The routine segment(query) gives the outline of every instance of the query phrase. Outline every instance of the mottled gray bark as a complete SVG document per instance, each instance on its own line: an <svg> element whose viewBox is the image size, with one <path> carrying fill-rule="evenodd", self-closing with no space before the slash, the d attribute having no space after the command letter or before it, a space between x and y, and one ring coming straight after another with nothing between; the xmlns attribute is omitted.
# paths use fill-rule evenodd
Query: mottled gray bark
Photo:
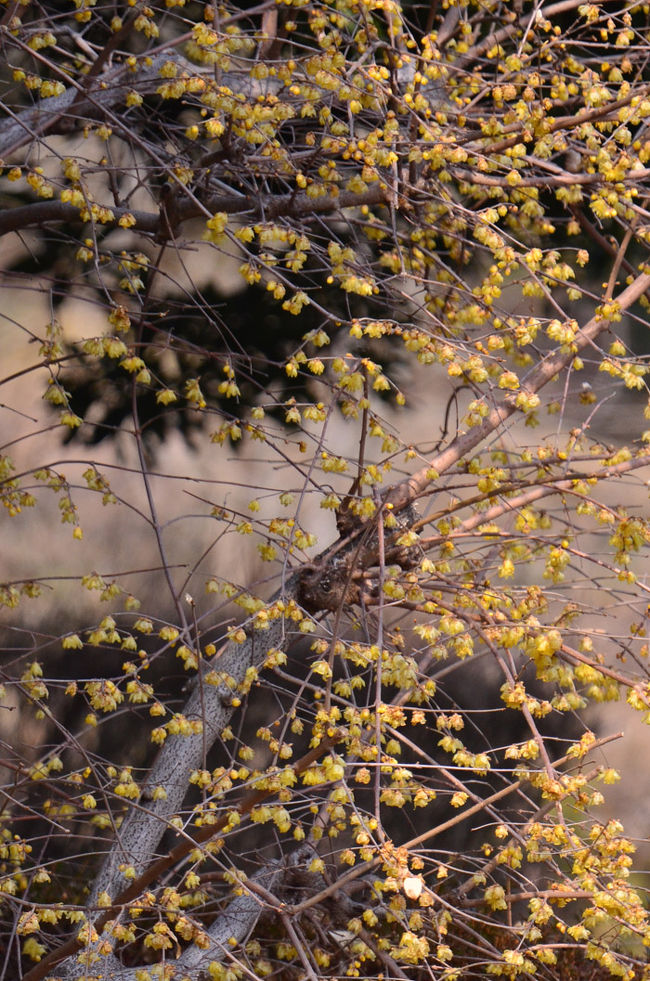
<svg viewBox="0 0 650 981"><path fill-rule="evenodd" d="M150 771L140 803L132 808L92 888L89 906L96 905L98 896L105 891L114 900L129 883L120 867L129 866L138 878L155 855L161 838L169 826L170 819L180 811L189 786L188 780L192 771L204 766L204 756L229 722L235 709L232 704L233 690L225 685L218 686L196 683L183 710L183 715L190 720L201 720L204 731L196 734L168 736ZM214 670L228 674L235 685L241 684L249 667L260 668L270 648L282 649L285 642L285 619L271 620L268 630L250 630L244 644L228 643L214 666ZM294 575L270 601L295 598L299 578ZM157 801L150 799L157 788L164 793Z"/></svg>

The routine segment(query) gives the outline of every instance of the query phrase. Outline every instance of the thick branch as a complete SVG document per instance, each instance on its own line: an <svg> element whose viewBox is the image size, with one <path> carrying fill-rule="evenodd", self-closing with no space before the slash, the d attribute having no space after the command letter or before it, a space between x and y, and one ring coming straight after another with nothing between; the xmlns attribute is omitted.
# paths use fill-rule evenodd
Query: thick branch
<svg viewBox="0 0 650 981"><path fill-rule="evenodd" d="M127 885L123 871L124 864L133 868L137 880L154 856L160 839L169 826L170 819L181 810L187 790L189 773L203 765L203 757L228 724L235 710L232 703L234 691L228 687L196 684L182 712L187 719L201 719L203 731L195 734L170 736L165 742L151 769L144 792L151 802L145 812L139 807L132 810L120 830L118 838L95 882L90 897L89 906L96 905L99 894L106 892L114 900ZM270 623L269 629L261 631L251 630L243 644L231 642L226 645L214 668L230 676L234 688L241 684L249 667L260 668L270 648L284 648L286 641L284 618L279 618ZM298 576L294 576L272 597L271 602L283 599L287 601L295 597ZM151 799L159 787L164 793L162 799Z"/></svg>
<svg viewBox="0 0 650 981"><path fill-rule="evenodd" d="M319 214L325 214L348 208L381 203L389 196L386 184L377 183L366 191L358 192L343 191L337 196L330 194L315 198L308 197L305 193L249 197L238 193L212 196L203 203L187 198L176 203L175 216L180 222L220 211L230 214L246 215L250 220L259 217L273 218L281 216L304 217ZM53 222L72 222L81 221L79 207L58 201L41 201L0 212L0 236L35 225L41 226ZM124 207L110 207L115 220L106 223L106 227L117 225L123 216L132 216L135 220L131 228L154 235L166 227L162 214L134 210Z"/></svg>
<svg viewBox="0 0 650 981"><path fill-rule="evenodd" d="M211 961L223 962L233 939L241 944L251 933L260 916L271 903L265 904L257 894L244 886L242 895L236 897L218 917L206 932L211 945L206 949L202 949L195 945L188 947L178 960L178 968L184 978L194 978L205 972ZM279 887L288 870L271 865L253 877L252 884L262 887L265 892L271 893ZM133 968L131 974L125 981L137 981L137 971Z"/></svg>
<svg viewBox="0 0 650 981"><path fill-rule="evenodd" d="M148 68L135 75L125 65L97 77L95 86L87 90L82 85L67 77L68 86L62 94L41 100L34 106L15 113L5 108L9 118L0 123L0 156L5 162L17 150L46 133L69 132L72 121L78 119L85 122L104 118L105 113L124 105L125 94L136 85L140 94L152 94L161 83L159 71L162 64L174 56L172 51L163 55L159 55Z"/></svg>
<svg viewBox="0 0 650 981"><path fill-rule="evenodd" d="M222 962L229 956L231 941L241 943L250 935L260 916L268 907L253 890L244 885L242 894L235 897L204 933L208 946L189 945L173 963L175 976L182 977L184 981L202 981L205 977L211 962ZM82 962L69 961L59 969L62 977L69 981L87 975L90 966L93 976L109 978L113 981L139 981L143 972L142 965L126 967L112 954L103 952L105 939L100 937L95 945L90 947L91 959L84 958ZM252 878L251 884L266 892L273 892L280 885L288 870L275 863L271 863Z"/></svg>
<svg viewBox="0 0 650 981"><path fill-rule="evenodd" d="M152 856L174 813L180 810L187 790L189 773L203 764L203 753L209 749L234 712L230 687L204 684L201 690L197 684L185 708L185 718L201 718L205 731L194 735L169 737L153 765L142 799L150 798L154 787L162 787L167 795L146 808L140 803L132 808L107 859L94 884L88 907L97 907L100 894L105 892L112 896L113 904L107 907L103 899L101 911L95 917L93 925L97 933L165 872L186 857L192 850L221 833L228 822L228 812L215 822L184 836L169 852L152 861ZM229 674L233 683L241 683L249 666L261 666L269 648L282 645L285 639L284 619L273 622L269 630L252 633L244 644L228 643L218 659L219 670ZM76 938L72 938L46 958L26 976L25 981L40 981L52 967L67 958L60 968L63 975L74 977L75 955L81 945ZM293 768L298 776L340 741L340 733L333 732L297 762ZM265 789L249 793L236 808L241 817L269 796L269 791ZM296 588L297 576L271 599L291 598ZM128 885L124 873L126 866L136 874Z"/></svg>

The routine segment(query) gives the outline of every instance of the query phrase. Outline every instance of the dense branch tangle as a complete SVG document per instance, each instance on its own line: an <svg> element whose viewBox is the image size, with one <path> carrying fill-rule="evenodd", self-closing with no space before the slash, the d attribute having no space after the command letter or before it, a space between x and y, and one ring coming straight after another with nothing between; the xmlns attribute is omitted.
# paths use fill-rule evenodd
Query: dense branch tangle
<svg viewBox="0 0 650 981"><path fill-rule="evenodd" d="M54 15L45 5L4 3L0 231L9 245L4 287L47 290L49 323L11 320L39 352L6 373L5 388L36 377L65 432L97 441L120 432L116 479L131 459L145 492L119 498L154 544L165 593L137 610L140 562L109 577L112 555L95 555L80 583L114 605L97 623L74 625L61 647L106 658L73 679L49 665L40 640L19 651L4 677L43 726L44 753L15 752L5 789L2 914L8 952L1 977L197 978L371 976L456 978L462 973L559 977L590 959L602 971L633 978L650 933L640 894L628 881L631 845L619 825L590 814L614 774L594 752L599 740L573 717L590 703L627 698L631 709L648 712L647 585L633 556L648 546L650 532L633 496L643 487L647 433L613 447L592 435L603 377L634 393L645 390L646 356L630 329L647 308L648 11L636 5L478 3L455 7L360 0L256 5L93 5L81 1ZM118 500L104 455L31 460L22 450L44 422L25 411L15 442L21 465L2 455L0 493L8 515L20 521L50 488L65 522L82 538L84 491L112 507ZM224 562L211 577L196 555L173 558L167 532L186 516L187 496L165 522L165 490L191 481L209 560L236 535L251 536L280 583L242 581L243 562ZM169 445L148 440L163 418L169 432L198 430L206 453L224 453L217 477L164 467ZM8 579L0 594L17 632L22 608L67 575L45 568ZM134 741L162 748L140 777L126 748L92 740L120 723L128 703ZM229 472L236 447L250 463L264 453L264 485L232 500ZM396 412L413 387L413 405L440 389L421 443L411 437L412 415ZM165 689L171 649L193 681L184 706ZM323 511L337 516L339 538L323 549L314 530ZM223 311L236 289L246 289L240 335ZM86 330L70 327L65 302L73 300L93 315ZM91 853L89 888L64 865ZM72 724L57 713L66 699L84 708ZM229 263L234 269L227 289L210 271ZM493 701L471 696L495 677ZM212 611L197 601L206 583Z"/></svg>

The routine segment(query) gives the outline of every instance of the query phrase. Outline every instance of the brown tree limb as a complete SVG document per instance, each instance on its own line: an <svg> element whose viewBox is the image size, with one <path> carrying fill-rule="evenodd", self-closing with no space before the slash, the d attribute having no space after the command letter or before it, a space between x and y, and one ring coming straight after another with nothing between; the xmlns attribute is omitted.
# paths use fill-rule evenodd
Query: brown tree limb
<svg viewBox="0 0 650 981"><path fill-rule="evenodd" d="M458 436L426 465L409 478L390 488L384 498L398 511L415 501L428 485L494 433L500 430L505 422L518 411L515 400L517 396L507 395L486 417L481 424ZM521 390L530 394L535 394L572 361L575 356L609 328L611 320L597 313L589 321L577 334L575 340L575 351L563 353L559 350L549 353L527 377L522 384ZM635 303L650 287L650 273L642 273L620 293L616 301L617 311L622 313Z"/></svg>
<svg viewBox="0 0 650 981"><path fill-rule="evenodd" d="M342 191L337 195L327 194L317 198L308 197L305 193L249 197L237 193L211 196L201 205L188 198L176 202L175 217L181 222L205 215L205 209L212 213L219 212L241 215L253 220L263 215L267 218L285 217L307 217L319 214L329 214L343 209L383 203L388 197L387 186L382 182L378 182L367 190L362 192ZM56 222L72 223L83 220L78 207L59 201L38 201L33 204L25 205L3 211L0 215L0 237L7 233ZM115 227L125 217L133 217L134 223L131 227L148 234L155 235L165 228L165 223L159 212L148 212L121 207L110 207L114 220L103 223L106 228Z"/></svg>

